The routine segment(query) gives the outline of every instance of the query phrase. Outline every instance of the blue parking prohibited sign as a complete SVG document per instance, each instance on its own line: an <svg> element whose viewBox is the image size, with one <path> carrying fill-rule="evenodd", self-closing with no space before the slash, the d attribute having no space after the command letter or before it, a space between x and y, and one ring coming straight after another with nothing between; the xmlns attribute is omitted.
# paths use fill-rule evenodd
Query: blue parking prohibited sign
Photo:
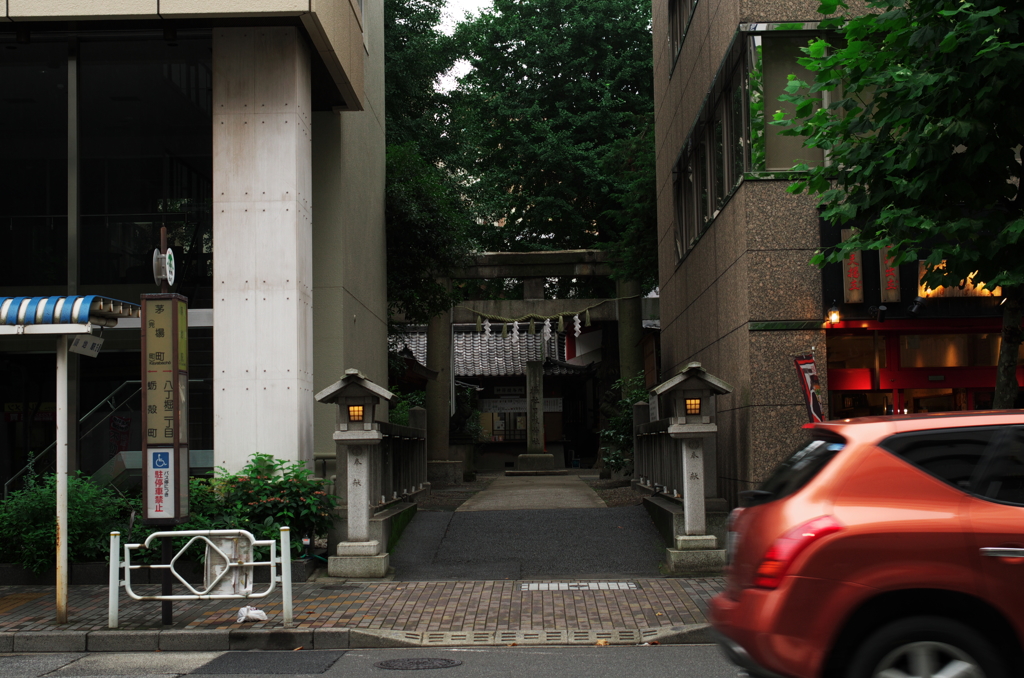
<svg viewBox="0 0 1024 678"><path fill-rule="evenodd" d="M160 519L175 518L175 494L180 480L175 472L173 450L169 449L147 449L148 465L146 476L146 518L151 519Z"/></svg>

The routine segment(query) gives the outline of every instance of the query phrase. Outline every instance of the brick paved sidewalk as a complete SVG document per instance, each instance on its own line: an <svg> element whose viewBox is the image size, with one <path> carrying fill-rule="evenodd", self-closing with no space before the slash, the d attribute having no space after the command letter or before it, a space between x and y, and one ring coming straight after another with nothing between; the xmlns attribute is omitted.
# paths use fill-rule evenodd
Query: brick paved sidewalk
<svg viewBox="0 0 1024 678"><path fill-rule="evenodd" d="M561 630L607 630L654 629L706 623L707 602L725 586L723 578L660 579L629 579L637 588L622 590L523 590L536 581L398 582L343 582L336 580L300 583L292 587L296 627L309 629L346 628L381 631L428 632ZM107 628L107 588L103 586L70 586L68 626L55 624L55 587L29 586L0 586L0 632L69 631L99 631ZM249 602L268 613L268 622L236 624L237 610L245 601L175 601L173 628L194 630L282 628L280 590L268 597ZM160 603L135 601L122 592L120 598L120 629L160 629ZM136 593L157 594L159 586L135 586Z"/></svg>

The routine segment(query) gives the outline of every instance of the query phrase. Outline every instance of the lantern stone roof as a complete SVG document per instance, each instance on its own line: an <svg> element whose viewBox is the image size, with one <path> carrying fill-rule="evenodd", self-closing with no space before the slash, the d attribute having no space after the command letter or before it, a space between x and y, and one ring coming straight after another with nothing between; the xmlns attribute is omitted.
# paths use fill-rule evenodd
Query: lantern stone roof
<svg viewBox="0 0 1024 678"><path fill-rule="evenodd" d="M717 395L727 394L733 392L733 387L725 381L711 375L705 370L699 362L691 362L681 369L676 375L650 390L653 395L660 395L683 388L707 388Z"/></svg>
<svg viewBox="0 0 1024 678"><path fill-rule="evenodd" d="M337 403L341 397L362 396L371 395L389 401L394 397L393 393L371 381L364 375L356 369L350 368L340 380L315 395L317 402L330 403Z"/></svg>

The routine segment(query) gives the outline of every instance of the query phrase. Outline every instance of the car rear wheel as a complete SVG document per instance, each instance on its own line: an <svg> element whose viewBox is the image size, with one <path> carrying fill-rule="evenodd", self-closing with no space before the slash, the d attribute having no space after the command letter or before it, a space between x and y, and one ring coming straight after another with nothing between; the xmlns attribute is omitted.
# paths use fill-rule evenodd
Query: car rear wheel
<svg viewBox="0 0 1024 678"><path fill-rule="evenodd" d="M858 648L845 678L1006 678L1007 674L999 654L989 641L972 629L958 622L940 617L923 616L903 619L886 625L872 635Z"/></svg>

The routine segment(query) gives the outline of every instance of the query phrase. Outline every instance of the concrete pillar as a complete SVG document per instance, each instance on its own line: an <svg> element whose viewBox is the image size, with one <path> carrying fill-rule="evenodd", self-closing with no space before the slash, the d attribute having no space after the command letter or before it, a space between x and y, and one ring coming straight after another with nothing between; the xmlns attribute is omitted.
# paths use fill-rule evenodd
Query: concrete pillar
<svg viewBox="0 0 1024 678"><path fill-rule="evenodd" d="M526 361L527 390L526 394L527 406L527 449L525 454L518 455L516 471L533 473L538 472L554 472L554 456L546 452L544 444L543 409L544 400L543 381L543 360Z"/></svg>
<svg viewBox="0 0 1024 678"><path fill-rule="evenodd" d="M633 281L618 281L617 285L618 307L618 332L620 377L624 380L633 377L644 370L643 349L641 343L643 327L642 322L642 303L640 297L640 283Z"/></svg>
<svg viewBox="0 0 1024 678"><path fill-rule="evenodd" d="M307 45L294 27L215 28L213 34L213 84L214 264L215 465L236 471L257 451L292 460L311 460L313 451L311 153L310 116L310 59Z"/></svg>
<svg viewBox="0 0 1024 678"><path fill-rule="evenodd" d="M684 487L679 489L683 493L684 513L684 528L686 536L701 535L706 534L706 527L704 481L704 458L702 442L702 438L688 438L678 440L678 445L682 459Z"/></svg>
<svg viewBox="0 0 1024 678"><path fill-rule="evenodd" d="M544 445L543 406L544 399L543 382L543 361L527 361L526 365L527 387L526 391L527 401L527 454L542 454L546 452Z"/></svg>
<svg viewBox="0 0 1024 678"><path fill-rule="evenodd" d="M347 450L348 488L348 510L347 514L348 536L347 542L369 542L369 522L371 517L370 502L370 455L374 451L374 446L364 445L342 445Z"/></svg>
<svg viewBox="0 0 1024 678"><path fill-rule="evenodd" d="M451 311L434 317L429 321L427 331L427 368L437 372L437 378L426 383L428 479L432 484L440 486L462 483L463 463L451 459L449 442L452 399L452 338Z"/></svg>

